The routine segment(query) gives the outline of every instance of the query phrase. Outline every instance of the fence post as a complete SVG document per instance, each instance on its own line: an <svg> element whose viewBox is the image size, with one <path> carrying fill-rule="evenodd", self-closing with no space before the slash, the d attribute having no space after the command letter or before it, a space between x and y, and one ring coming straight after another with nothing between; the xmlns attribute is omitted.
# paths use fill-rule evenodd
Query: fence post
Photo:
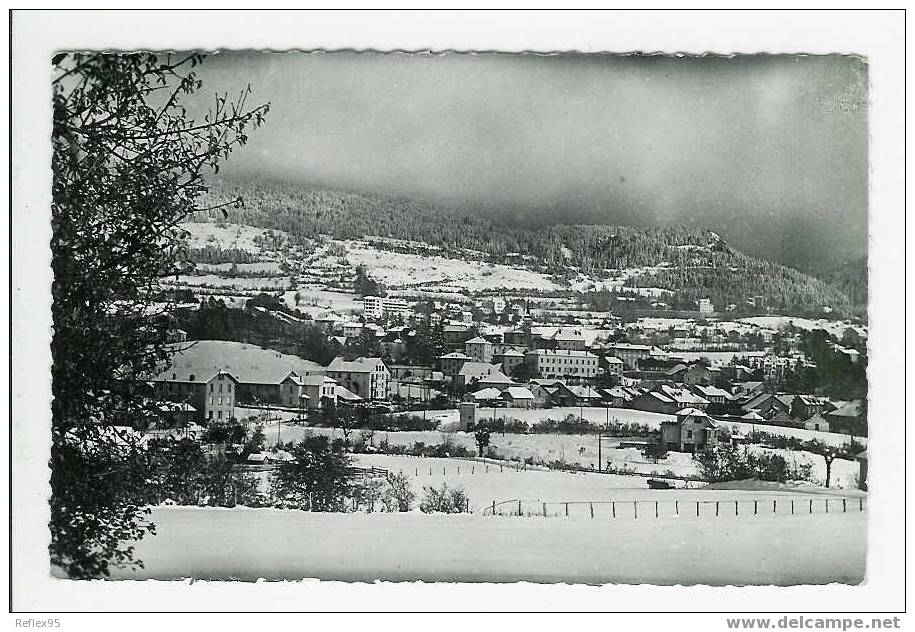
<svg viewBox="0 0 915 632"><path fill-rule="evenodd" d="M859 497L859 511L863 511L863 497Z"/></svg>
<svg viewBox="0 0 915 632"><path fill-rule="evenodd" d="M457 474L460 475L460 468L458 465L457 470Z"/></svg>
<svg viewBox="0 0 915 632"><path fill-rule="evenodd" d="M791 514L793 515L795 512L794 504L794 500L791 500Z"/></svg>
<svg viewBox="0 0 915 632"><path fill-rule="evenodd" d="M810 499L809 502L809 513L812 514L813 512L813 499Z"/></svg>
<svg viewBox="0 0 915 632"><path fill-rule="evenodd" d="M700 514L700 502L698 501L696 501L696 516L698 517Z"/></svg>
<svg viewBox="0 0 915 632"><path fill-rule="evenodd" d="M472 466L471 474L473 475L475 472L475 466Z"/></svg>
<svg viewBox="0 0 915 632"><path fill-rule="evenodd" d="M494 499L492 502L492 514L494 517L495 513L495 509L496 503Z"/></svg>
<svg viewBox="0 0 915 632"><path fill-rule="evenodd" d="M843 513L847 512L846 503L847 505L846 500L844 497L842 501L843 505Z"/></svg>
<svg viewBox="0 0 915 632"><path fill-rule="evenodd" d="M611 501L612 511L612 518L616 519L616 514L615 501Z"/></svg>
<svg viewBox="0 0 915 632"><path fill-rule="evenodd" d="M637 508L637 501L633 501L634 509L634 516L637 520L638 517Z"/></svg>
<svg viewBox="0 0 915 632"><path fill-rule="evenodd" d="M659 510L658 505L659 505L658 501L655 501L655 510L656 520L659 516ZM592 509L592 514L593 512L593 507Z"/></svg>
<svg viewBox="0 0 915 632"><path fill-rule="evenodd" d="M739 501L737 500L735 500L735 516L739 516Z"/></svg>
<svg viewBox="0 0 915 632"><path fill-rule="evenodd" d="M591 517L593 520L594 516L594 512L593 503L590 503L590 511Z"/></svg>
<svg viewBox="0 0 915 632"><path fill-rule="evenodd" d="M543 506L543 516L546 517L547 513L546 503L544 501Z"/></svg>
<svg viewBox="0 0 915 632"><path fill-rule="evenodd" d="M446 469L447 468L443 467L443 476L447 475L446 474Z"/></svg>
<svg viewBox="0 0 915 632"><path fill-rule="evenodd" d="M773 502L773 513L777 513L777 499L774 499Z"/></svg>
<svg viewBox="0 0 915 632"><path fill-rule="evenodd" d="M415 476L419 477L418 476L418 468L415 468Z"/></svg>
<svg viewBox="0 0 915 632"><path fill-rule="evenodd" d="M677 500L675 500L675 515L679 515L679 501Z"/></svg>
<svg viewBox="0 0 915 632"><path fill-rule="evenodd" d="M829 501L828 497L825 501L825 513L828 514L829 512L829 507L828 503Z"/></svg>
<svg viewBox="0 0 915 632"><path fill-rule="evenodd" d="M502 464L499 465L500 469L500 473L504 472L503 471L503 467Z"/></svg>
<svg viewBox="0 0 915 632"><path fill-rule="evenodd" d="M569 504L567 501L565 504L565 515L567 518L569 514L568 510L569 506Z"/></svg>
<svg viewBox="0 0 915 632"><path fill-rule="evenodd" d="M429 475L432 476L432 468L430 467L429 471Z"/></svg>
<svg viewBox="0 0 915 632"><path fill-rule="evenodd" d="M754 500L754 515L757 515L758 511L758 501L756 500Z"/></svg>
<svg viewBox="0 0 915 632"><path fill-rule="evenodd" d="M522 502L520 499L518 502L518 515L521 516L522 514Z"/></svg>
<svg viewBox="0 0 915 632"><path fill-rule="evenodd" d="M716 517L720 516L719 515L719 501L716 501L715 505L716 507Z"/></svg>

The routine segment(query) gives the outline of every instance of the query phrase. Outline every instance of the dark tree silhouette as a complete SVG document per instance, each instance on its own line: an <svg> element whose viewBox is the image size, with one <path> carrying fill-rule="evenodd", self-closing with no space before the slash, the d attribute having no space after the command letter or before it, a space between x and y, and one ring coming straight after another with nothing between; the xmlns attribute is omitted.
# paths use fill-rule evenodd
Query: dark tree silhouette
<svg viewBox="0 0 915 632"><path fill-rule="evenodd" d="M139 448L126 427L145 423L159 414L142 377L166 363L167 318L156 318L150 299L163 275L174 274L183 239L179 223L199 209L198 198L206 189L202 176L218 169L220 160L247 141L246 131L260 125L269 105L247 109L248 87L233 98L220 94L202 121L191 118L181 102L202 86L193 69L203 61L202 55L106 54L62 53L54 56L52 158L52 314L54 330L52 341L51 561L75 579L108 575L110 564L136 564L132 547L123 544L153 530L136 501L133 475L124 474L137 466ZM218 205L224 207L241 205L239 198Z"/></svg>

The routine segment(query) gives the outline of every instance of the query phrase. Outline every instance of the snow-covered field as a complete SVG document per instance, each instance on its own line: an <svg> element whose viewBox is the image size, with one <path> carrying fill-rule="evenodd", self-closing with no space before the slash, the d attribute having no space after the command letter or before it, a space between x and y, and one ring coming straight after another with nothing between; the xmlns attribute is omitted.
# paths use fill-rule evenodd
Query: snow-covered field
<svg viewBox="0 0 915 632"><path fill-rule="evenodd" d="M823 329L840 339L847 328L851 328L861 335L867 337L867 329L859 325L854 325L846 322L822 319L811 319L788 316L760 316L740 319L740 322L771 329L779 329L791 325L806 330Z"/></svg>
<svg viewBox="0 0 915 632"><path fill-rule="evenodd" d="M268 232L267 230L246 225L226 223L204 222L186 222L179 226L190 234L186 240L189 247L198 248L203 248L207 246L220 246L226 249L236 249L256 253L261 250L255 242L255 237L261 237ZM283 231L269 231L276 235L289 236Z"/></svg>
<svg viewBox="0 0 915 632"><path fill-rule="evenodd" d="M791 584L859 583L864 580L866 552L866 513L724 517L705 516L698 518L580 519L461 515L308 513L293 510L160 507L152 511L158 534L137 542L136 553L146 566L140 570L114 569L112 579L163 579L274 580L310 578L349 581L450 581L691 584Z"/></svg>
<svg viewBox="0 0 915 632"><path fill-rule="evenodd" d="M593 469L603 460L604 465L643 475L661 476L669 473L682 477L697 478L699 473L697 465L687 453L670 452L656 463L645 458L637 448L619 448L619 438L603 438L598 459L598 439L596 435L558 434L521 434L496 432L490 436L490 445L502 458L522 461L531 457L536 464L560 461ZM448 442L476 453L475 439L472 434L463 432L419 431L392 432L380 431L374 433L372 440L376 446L382 439L393 445L411 446L418 441L431 446ZM282 442L300 440L306 433L321 434L342 438L342 431L325 428L311 428L284 422L278 431L275 421L265 426L264 430L270 444L275 443L278 436ZM838 459L833 462L831 481L833 487L852 489L856 487L855 477L860 470L857 462ZM771 451L782 455L789 464L811 463L813 478L825 485L825 461L817 455L780 449ZM286 413L285 418L291 419L295 413ZM752 450L765 450L754 446ZM359 433L351 434L351 439Z"/></svg>
<svg viewBox="0 0 915 632"><path fill-rule="evenodd" d="M764 511L772 512L772 501L777 499L776 511L790 513L790 500L795 499L798 513L811 509L806 503L811 494L825 491L808 485L797 487L795 491L704 490L701 483L671 480L679 489L658 491L647 488L647 477L583 472L567 472L525 467L519 464L512 466L478 460L361 454L353 456L357 466L381 468L392 474L403 474L411 483L418 499L426 487L440 487L443 483L452 488L461 488L468 495L473 512L481 512L492 504L511 500L522 501L522 511L540 515L546 502L548 515L565 514L564 503L570 503L569 517L590 517L591 504L597 517L610 518L612 509L609 502L629 503L618 505L617 518L633 517L632 501L648 502L641 511L654 513L653 502L659 502L659 515L674 515L678 509L684 514L694 515L693 505L698 499L702 504L701 512L715 511L709 503L713 501L725 501L719 509L722 515L734 515L733 500L739 500L743 511L752 512L752 500L760 501ZM814 513L826 512L823 497L818 495L813 506ZM498 509L507 512L517 512L517 505L512 502ZM841 501L831 500L833 511L841 507Z"/></svg>
<svg viewBox="0 0 915 632"><path fill-rule="evenodd" d="M346 242L348 260L355 264L361 264L366 266L374 278L386 285L395 288L418 284L453 285L473 291L479 291L502 288L518 288L556 290L560 287L545 275L536 272L504 265L496 265L474 260L455 259L437 256L401 253L373 248L357 242Z"/></svg>

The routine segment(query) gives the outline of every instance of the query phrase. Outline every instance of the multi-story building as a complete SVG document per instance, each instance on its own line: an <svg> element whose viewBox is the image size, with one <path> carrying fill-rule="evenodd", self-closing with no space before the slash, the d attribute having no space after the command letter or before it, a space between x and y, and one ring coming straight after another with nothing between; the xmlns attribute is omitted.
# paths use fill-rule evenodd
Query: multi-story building
<svg viewBox="0 0 915 632"><path fill-rule="evenodd" d="M706 298L699 298L698 301L698 310L700 314L714 314L714 306L710 299Z"/></svg>
<svg viewBox="0 0 915 632"><path fill-rule="evenodd" d="M156 397L167 401L190 404L196 412L196 420L200 423L207 423L213 421L227 421L234 417L235 397L238 381L232 374L225 370L218 370L209 374L203 375L181 373L180 369L159 374L153 380Z"/></svg>
<svg viewBox="0 0 915 632"><path fill-rule="evenodd" d="M525 358L533 372L543 378L554 378L569 377L590 378L595 376L598 371L598 356L586 351L560 350L537 349L527 353Z"/></svg>
<svg viewBox="0 0 915 632"><path fill-rule="evenodd" d="M458 374L465 363L472 360L471 358L462 352L453 352L438 357L440 368L444 376L453 376Z"/></svg>
<svg viewBox="0 0 915 632"><path fill-rule="evenodd" d="M652 356L652 348L647 345L643 345L624 343L616 343L607 347L607 351L622 361L626 369L633 370L638 369L638 361Z"/></svg>
<svg viewBox="0 0 915 632"><path fill-rule="evenodd" d="M324 375L312 375L301 378L303 393L306 397L306 405L309 410L319 410L330 404L336 404L337 400L336 393L337 381Z"/></svg>
<svg viewBox="0 0 915 632"><path fill-rule="evenodd" d="M464 344L464 352L474 361L478 362L491 363L493 358L493 346L491 342L480 336L467 340Z"/></svg>
<svg viewBox="0 0 915 632"><path fill-rule="evenodd" d="M383 400L388 398L388 388L389 372L381 358L373 358L359 357L348 359L343 356L338 356L327 366L326 375L335 380L342 386L363 399L374 400Z"/></svg>
<svg viewBox="0 0 915 632"><path fill-rule="evenodd" d="M363 312L365 316L376 319L380 319L384 317L390 317L398 314L403 315L407 314L411 311L409 305L405 300L392 297L365 296L363 299Z"/></svg>

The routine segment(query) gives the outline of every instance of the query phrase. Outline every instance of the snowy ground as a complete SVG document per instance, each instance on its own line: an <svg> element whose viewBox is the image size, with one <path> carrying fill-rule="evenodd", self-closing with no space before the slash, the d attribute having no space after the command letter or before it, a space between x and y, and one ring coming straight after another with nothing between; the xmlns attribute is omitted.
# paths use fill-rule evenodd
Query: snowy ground
<svg viewBox="0 0 915 632"><path fill-rule="evenodd" d="M599 460L597 435L531 434L497 433L490 436L490 445L502 458L522 460L532 457L536 463L559 461L596 469L602 459L605 467L609 463L612 467L646 475L659 476L671 473L677 476L698 478L698 467L688 453L669 452L667 457L656 463L645 458L637 448L619 448L619 438L603 438ZM476 453L475 439L471 433L430 431L396 432L379 431L374 433L372 440L376 445L384 439L393 445L411 446L418 441L432 446L448 442ZM279 438L282 442L299 441L306 432L342 438L342 432L324 428L312 428L286 422L278 429L275 421L263 427L270 446ZM852 489L856 487L856 476L860 470L857 462L838 459L833 462L831 481L833 487ZM812 463L812 475L821 484L825 484L825 462L821 457L809 453L784 450L768 450L782 455L789 464ZM351 441L360 434L355 430L351 435ZM286 413L285 417L293 418L295 413ZM754 446L753 450L764 450ZM653 413L640 413L647 416Z"/></svg>
<svg viewBox="0 0 915 632"><path fill-rule="evenodd" d="M793 499L797 513L825 513L825 500L819 494L822 490L810 486L798 487L797 491L739 490L731 489L711 490L701 489L699 483L671 480L679 489L658 491L649 489L645 477L581 472L577 473L509 466L463 459L431 458L365 454L353 456L358 466L382 468L393 474L402 474L410 480L417 498L421 497L424 487L440 487L443 483L452 488L462 488L469 498L472 510L479 513L495 503L504 503L497 511L517 513L517 500L522 501L522 513L543 514L545 502L547 515L565 514L565 503L570 503L569 517L589 517L592 506L596 517L610 517L614 509L609 503L620 502L616 509L618 518L633 517L632 500L647 504L640 509L644 515L653 514L655 500L659 503L659 514L671 516L681 512L685 517L694 515L695 501L701 502L700 513L714 512L713 501L720 501L719 515L732 515L740 511L752 513L754 499L763 512L772 512L772 501L776 500L775 511L781 513L790 513ZM841 510L841 499L832 499L832 511ZM856 500L845 509L857 509ZM813 507L807 503L811 497L815 499ZM740 506L736 509L732 501L738 501Z"/></svg>
<svg viewBox="0 0 915 632"><path fill-rule="evenodd" d="M866 551L866 513L724 517L617 519L574 519L469 515L377 514L323 514L271 509L228 509L159 507L152 512L158 533L137 543L136 552L146 567L138 570L114 569L112 579L173 579L189 577L216 580L296 579L307 578L350 581L450 581L691 584L791 584L859 583L864 580Z"/></svg>

